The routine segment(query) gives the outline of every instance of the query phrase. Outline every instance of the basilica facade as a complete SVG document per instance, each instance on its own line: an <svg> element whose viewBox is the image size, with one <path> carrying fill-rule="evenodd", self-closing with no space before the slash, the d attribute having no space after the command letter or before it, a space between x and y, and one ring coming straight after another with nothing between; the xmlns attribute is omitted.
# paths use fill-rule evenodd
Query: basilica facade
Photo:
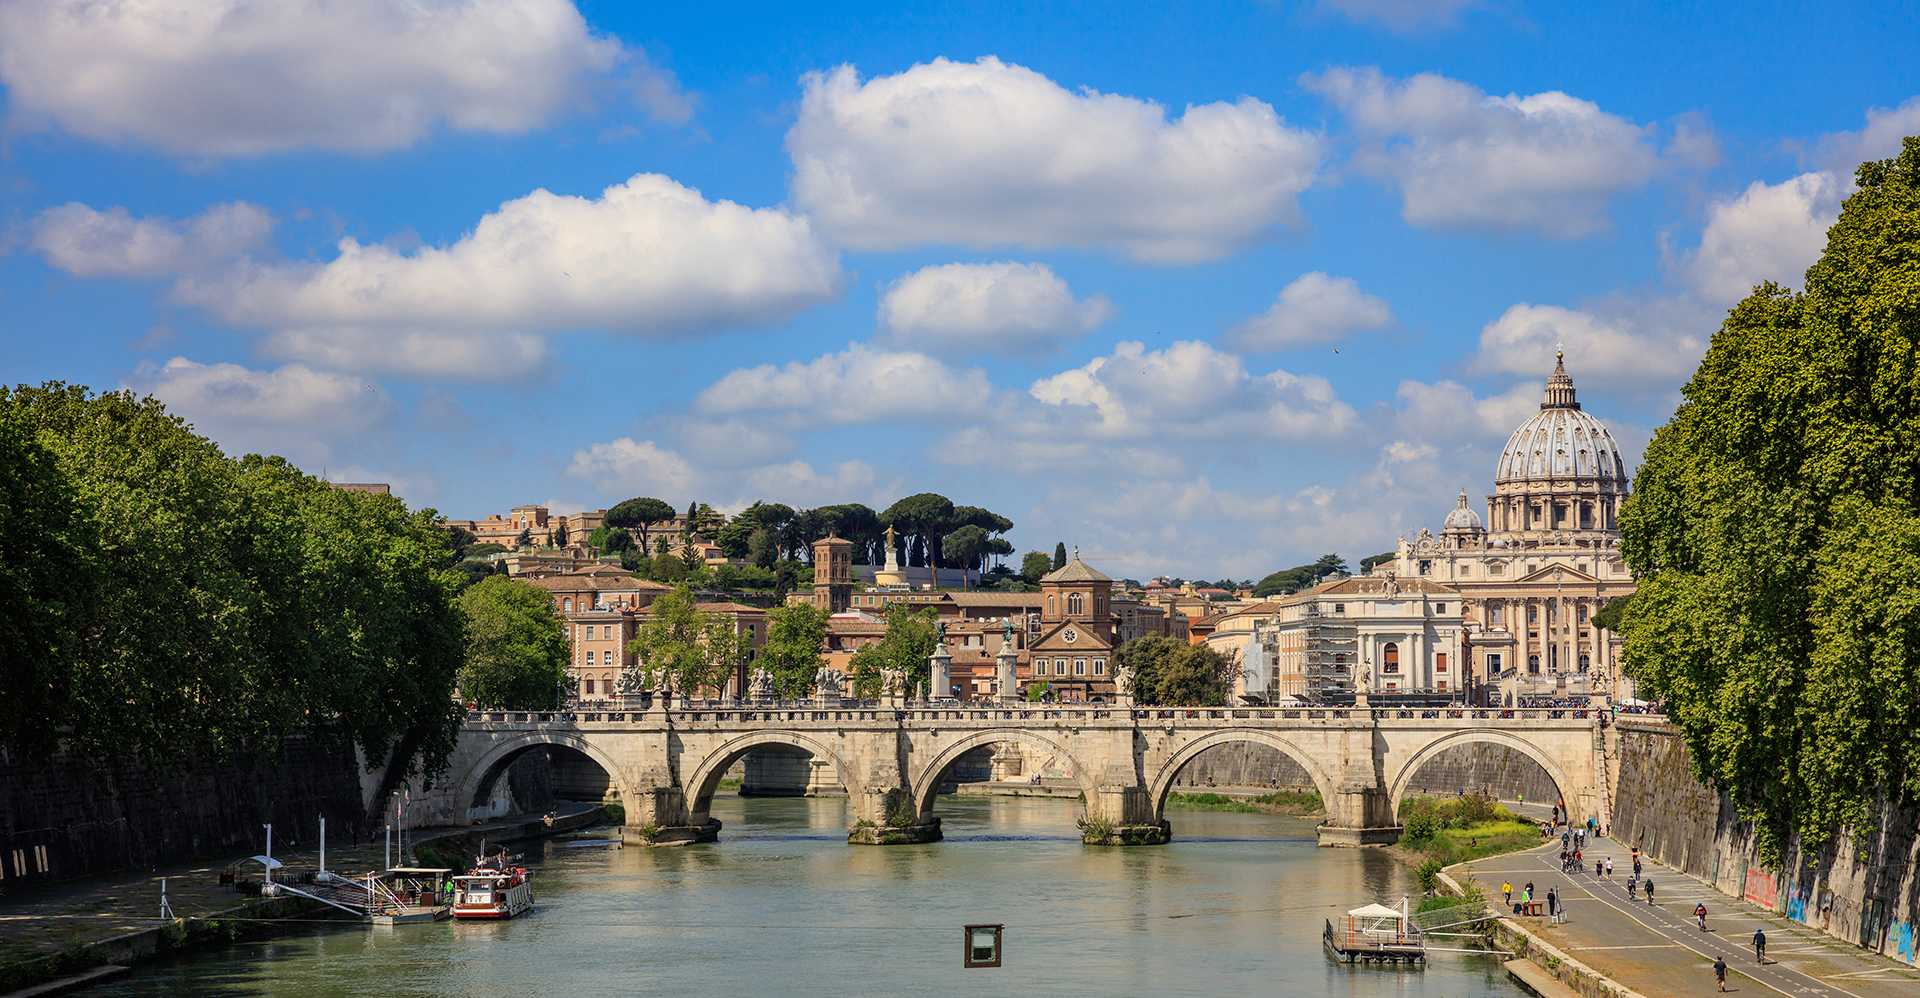
<svg viewBox="0 0 1920 998"><path fill-rule="evenodd" d="M1464 650L1474 689L1516 704L1519 698L1616 692L1620 638L1591 624L1592 617L1611 600L1633 592L1634 581L1619 552L1618 514L1631 485L1622 455L1606 426L1582 410L1562 358L1558 359L1539 411L1514 431L1499 457L1483 520L1462 492L1438 535L1424 528L1412 539L1401 537L1389 571L1400 580L1416 578L1450 587L1459 593L1465 633Z"/></svg>

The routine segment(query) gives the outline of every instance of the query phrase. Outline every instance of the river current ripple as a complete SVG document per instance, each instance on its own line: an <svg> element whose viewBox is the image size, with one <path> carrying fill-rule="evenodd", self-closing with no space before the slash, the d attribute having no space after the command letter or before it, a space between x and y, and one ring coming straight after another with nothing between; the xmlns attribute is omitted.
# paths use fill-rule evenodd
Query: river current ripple
<svg viewBox="0 0 1920 998"><path fill-rule="evenodd" d="M502 924L451 923L390 927L316 923L295 933L152 964L86 994L188 998L418 998L859 995L940 996L1404 996L1523 995L1492 956L1440 953L1419 971L1334 964L1319 941L1325 918L1372 901L1391 903L1419 890L1408 871L1376 851L1318 849L1308 821L1255 814L1171 811L1176 841L1163 847L1091 848L1079 843L1073 802L1022 798L941 798L946 841L923 846L865 847L845 843L850 808L844 799L721 799L712 808L726 827L718 844L672 849L612 848L557 841L527 846L539 907L530 915ZM962 924L1005 923L1005 967L962 969Z"/></svg>

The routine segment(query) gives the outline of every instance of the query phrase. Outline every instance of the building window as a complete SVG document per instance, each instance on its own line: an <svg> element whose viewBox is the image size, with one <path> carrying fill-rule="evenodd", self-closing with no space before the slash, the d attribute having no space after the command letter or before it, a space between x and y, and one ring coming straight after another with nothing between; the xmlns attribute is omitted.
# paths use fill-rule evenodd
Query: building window
<svg viewBox="0 0 1920 998"><path fill-rule="evenodd" d="M1445 679L1438 680L1438 691L1442 692L1446 692L1448 687Z"/></svg>
<svg viewBox="0 0 1920 998"><path fill-rule="evenodd" d="M1344 603L1335 603L1333 606L1333 613L1338 614L1344 614L1345 611L1345 607Z"/></svg>
<svg viewBox="0 0 1920 998"><path fill-rule="evenodd" d="M1490 623L1503 623L1503 605L1496 603L1490 606L1489 611L1489 617Z"/></svg>
<svg viewBox="0 0 1920 998"><path fill-rule="evenodd" d="M1098 676L1106 675L1106 663L1104 659L1093 659L1093 675Z"/></svg>
<svg viewBox="0 0 1920 998"><path fill-rule="evenodd" d="M1431 567L1431 561L1427 560L1423 560L1418 563L1418 573L1421 575L1429 574Z"/></svg>
<svg viewBox="0 0 1920 998"><path fill-rule="evenodd" d="M1472 566L1469 564L1463 564L1458 567L1459 576L1470 576Z"/></svg>
<svg viewBox="0 0 1920 998"><path fill-rule="evenodd" d="M1441 673L1447 672L1447 653L1438 653L1436 656L1436 672Z"/></svg>
<svg viewBox="0 0 1920 998"><path fill-rule="evenodd" d="M1050 594L1047 598L1047 612L1050 617L1054 612L1054 596Z"/></svg>
<svg viewBox="0 0 1920 998"><path fill-rule="evenodd" d="M1437 615L1445 615L1447 611L1447 603L1437 603L1435 611Z"/></svg>
<svg viewBox="0 0 1920 998"><path fill-rule="evenodd" d="M1390 642L1384 645L1382 652L1382 667L1384 673L1399 673L1399 650L1397 644Z"/></svg>
<svg viewBox="0 0 1920 998"><path fill-rule="evenodd" d="M1082 615L1084 612L1084 598L1082 594L1078 593L1070 593L1067 598L1068 614L1074 616Z"/></svg>
<svg viewBox="0 0 1920 998"><path fill-rule="evenodd" d="M572 613L572 599L569 597L563 599L563 611L567 613Z"/></svg>
<svg viewBox="0 0 1920 998"><path fill-rule="evenodd" d="M1397 690L1397 683L1393 682L1387 682L1385 688L1389 691Z"/></svg>
<svg viewBox="0 0 1920 998"><path fill-rule="evenodd" d="M1586 623L1588 616L1588 607L1584 604L1580 604L1577 608L1577 622L1582 624Z"/></svg>
<svg viewBox="0 0 1920 998"><path fill-rule="evenodd" d="M1528 656L1528 672L1531 674L1539 674L1539 657L1536 653Z"/></svg>
<svg viewBox="0 0 1920 998"><path fill-rule="evenodd" d="M1578 656L1578 671L1583 672L1589 671L1590 666L1590 657L1586 654L1582 654Z"/></svg>
<svg viewBox="0 0 1920 998"><path fill-rule="evenodd" d="M1538 606L1529 605L1527 609L1527 621L1529 624L1538 622Z"/></svg>
<svg viewBox="0 0 1920 998"><path fill-rule="evenodd" d="M602 665L610 666L614 664L614 652L610 650L603 651Z"/></svg>
<svg viewBox="0 0 1920 998"><path fill-rule="evenodd" d="M1079 676L1086 676L1087 660L1083 658L1076 658L1074 661L1074 675Z"/></svg>
<svg viewBox="0 0 1920 998"><path fill-rule="evenodd" d="M584 679L584 688L583 692L588 695L593 695L596 691L596 681L591 678Z"/></svg>
<svg viewBox="0 0 1920 998"><path fill-rule="evenodd" d="M1490 675L1498 673L1502 667L1502 655L1495 653L1489 653L1485 658L1487 669Z"/></svg>

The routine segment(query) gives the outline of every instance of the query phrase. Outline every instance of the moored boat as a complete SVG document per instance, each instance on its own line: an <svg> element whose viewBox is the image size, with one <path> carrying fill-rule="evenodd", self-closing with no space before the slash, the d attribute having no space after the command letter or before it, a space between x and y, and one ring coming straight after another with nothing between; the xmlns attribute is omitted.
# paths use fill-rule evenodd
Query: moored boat
<svg viewBox="0 0 1920 998"><path fill-rule="evenodd" d="M497 857L483 858L470 873L452 878L455 887L452 914L455 919L510 919L531 909L533 905L529 870L511 865L503 852Z"/></svg>

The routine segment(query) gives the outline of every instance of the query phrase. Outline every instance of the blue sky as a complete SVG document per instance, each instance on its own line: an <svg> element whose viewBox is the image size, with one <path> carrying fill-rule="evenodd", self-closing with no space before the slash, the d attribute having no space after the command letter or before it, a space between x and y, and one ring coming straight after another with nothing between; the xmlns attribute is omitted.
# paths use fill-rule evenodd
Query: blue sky
<svg viewBox="0 0 1920 998"><path fill-rule="evenodd" d="M1670 409L1726 308L1761 279L1798 284L1861 159L1887 156L1920 127L1915 12L1902 5L1683 5L1367 0L1200 4L628 5L552 0L58 3L0 0L5 255L0 255L0 375L10 382L57 380L156 394L232 452L273 451L337 480L389 480L407 500L464 519L528 502L593 509L637 494L735 509L759 497L804 506L936 492L1013 518L1016 546L1127 553L1102 563L1114 575L1256 578L1334 549L1356 560L1443 516L1462 487L1481 505L1500 444L1532 410L1559 344L1584 402L1635 457Z"/></svg>

